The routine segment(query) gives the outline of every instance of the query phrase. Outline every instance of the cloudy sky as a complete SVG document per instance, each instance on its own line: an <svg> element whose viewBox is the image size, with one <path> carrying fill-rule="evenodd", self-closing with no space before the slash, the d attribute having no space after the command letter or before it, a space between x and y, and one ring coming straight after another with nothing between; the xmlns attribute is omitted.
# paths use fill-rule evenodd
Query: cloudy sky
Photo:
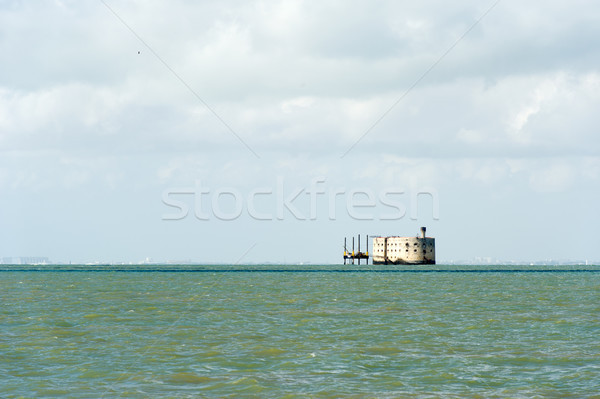
<svg viewBox="0 0 600 399"><path fill-rule="evenodd" d="M422 225L436 238L438 262L485 257L526 262L546 259L600 261L599 228L600 216L600 4L595 1L373 1L59 1L0 0L0 256L46 256L56 262L194 261L215 263L282 262L340 263L345 235L415 235Z"/></svg>

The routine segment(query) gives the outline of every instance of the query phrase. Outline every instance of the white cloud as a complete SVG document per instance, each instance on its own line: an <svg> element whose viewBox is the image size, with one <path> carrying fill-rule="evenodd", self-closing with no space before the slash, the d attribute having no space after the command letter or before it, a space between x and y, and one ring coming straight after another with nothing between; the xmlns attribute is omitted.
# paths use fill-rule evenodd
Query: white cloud
<svg viewBox="0 0 600 399"><path fill-rule="evenodd" d="M532 171L530 177L530 183L533 189L540 192L554 192L563 191L569 188L573 183L575 173L572 165L564 163L555 163Z"/></svg>
<svg viewBox="0 0 600 399"><path fill-rule="evenodd" d="M458 139L468 144L476 144L481 143L484 139L484 138L481 132L474 130L467 129L463 128L461 128L458 133L457 136Z"/></svg>

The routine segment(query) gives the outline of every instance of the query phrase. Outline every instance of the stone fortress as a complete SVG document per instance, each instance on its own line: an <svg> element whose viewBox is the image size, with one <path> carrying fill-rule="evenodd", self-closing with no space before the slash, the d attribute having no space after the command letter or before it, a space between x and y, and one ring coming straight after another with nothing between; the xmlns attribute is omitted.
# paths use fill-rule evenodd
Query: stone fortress
<svg viewBox="0 0 600 399"><path fill-rule="evenodd" d="M426 237L426 228L421 226L421 237L402 237L398 236L380 237L373 237L372 263L375 265L380 264L435 264L435 238L430 237Z"/></svg>

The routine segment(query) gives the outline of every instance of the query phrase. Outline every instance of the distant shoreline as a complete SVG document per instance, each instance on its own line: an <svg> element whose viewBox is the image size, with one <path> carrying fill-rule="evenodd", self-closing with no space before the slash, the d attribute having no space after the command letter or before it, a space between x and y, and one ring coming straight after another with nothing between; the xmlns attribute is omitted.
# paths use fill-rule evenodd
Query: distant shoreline
<svg viewBox="0 0 600 399"><path fill-rule="evenodd" d="M233 265L228 264L216 265L189 264L179 265L160 264L146 265L113 265L109 264L79 265L68 264L58 265L0 265L0 272L117 272L140 273L145 272L168 273L236 273L266 272L271 273L534 273L563 272L600 272L600 265L446 265L400 265L396 266L384 265L341 265L337 264L325 265L295 265L255 264Z"/></svg>

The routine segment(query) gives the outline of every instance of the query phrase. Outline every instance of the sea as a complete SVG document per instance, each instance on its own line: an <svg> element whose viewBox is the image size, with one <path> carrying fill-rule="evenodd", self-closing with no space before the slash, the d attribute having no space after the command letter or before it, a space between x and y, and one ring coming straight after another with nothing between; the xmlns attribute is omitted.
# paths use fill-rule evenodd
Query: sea
<svg viewBox="0 0 600 399"><path fill-rule="evenodd" d="M600 398L600 266L430 265L426 266L310 265L53 265L32 266L2 265L0 269L0 397L7 398L214 398Z"/></svg>

